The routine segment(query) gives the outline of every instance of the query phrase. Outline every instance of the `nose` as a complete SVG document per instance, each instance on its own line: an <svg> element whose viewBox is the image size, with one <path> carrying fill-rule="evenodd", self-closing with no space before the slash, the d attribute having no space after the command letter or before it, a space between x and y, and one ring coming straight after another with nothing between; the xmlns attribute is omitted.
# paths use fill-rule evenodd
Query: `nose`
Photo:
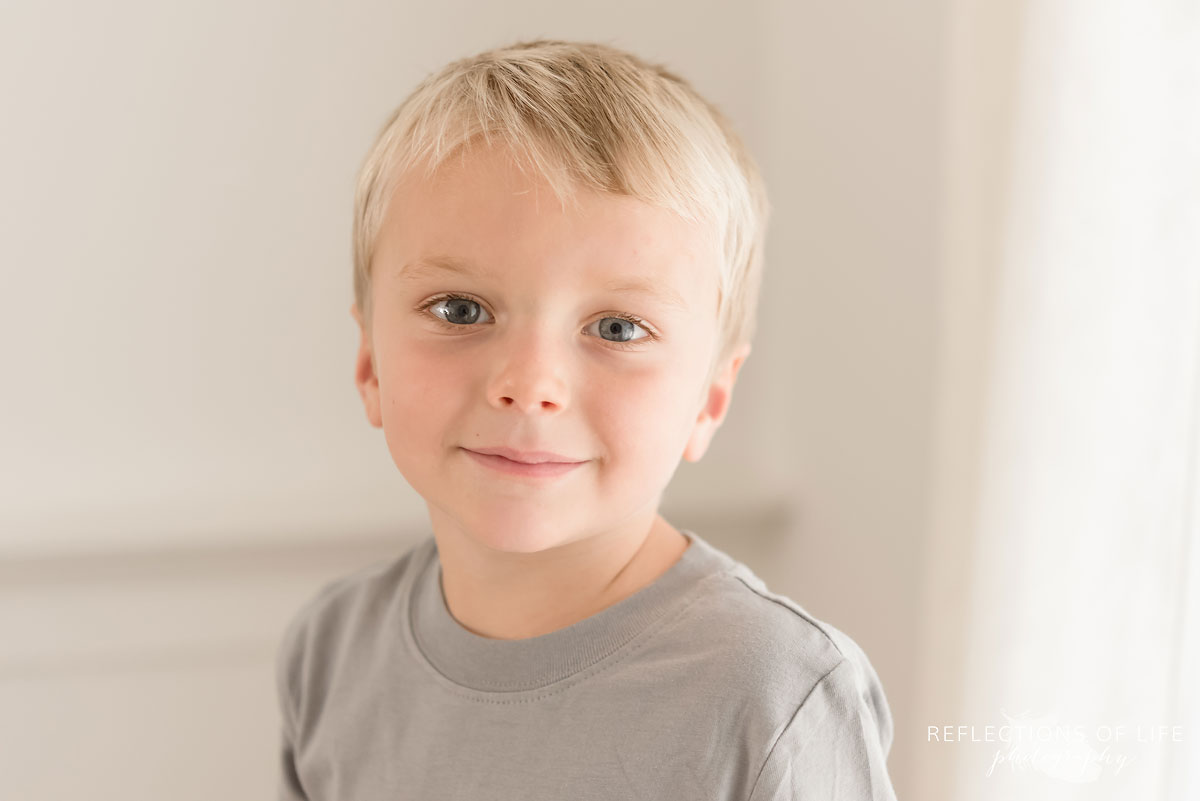
<svg viewBox="0 0 1200 801"><path fill-rule="evenodd" d="M545 330L537 330L534 325L512 328L507 335L497 341L497 349L493 363L497 366L488 390L490 402L498 408L515 408L523 412L556 412L566 407L568 396L566 342L561 341L561 333L555 335Z"/></svg>

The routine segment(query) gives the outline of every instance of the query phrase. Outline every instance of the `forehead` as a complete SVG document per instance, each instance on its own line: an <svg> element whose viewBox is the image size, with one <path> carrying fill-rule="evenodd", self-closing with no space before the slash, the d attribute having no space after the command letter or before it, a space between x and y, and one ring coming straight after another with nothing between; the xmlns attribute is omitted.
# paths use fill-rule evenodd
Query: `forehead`
<svg viewBox="0 0 1200 801"><path fill-rule="evenodd" d="M718 266L712 231L708 227L682 219L669 210L652 206L633 197L577 188L573 203L560 204L549 183L532 169L521 170L506 147L475 148L461 158L451 156L430 179L415 170L399 178L376 244L377 269L400 281L416 281L433 276L460 273L502 279L521 274L549 282L584 282L613 290L653 291L680 308L703 309L705 297L715 292Z"/></svg>

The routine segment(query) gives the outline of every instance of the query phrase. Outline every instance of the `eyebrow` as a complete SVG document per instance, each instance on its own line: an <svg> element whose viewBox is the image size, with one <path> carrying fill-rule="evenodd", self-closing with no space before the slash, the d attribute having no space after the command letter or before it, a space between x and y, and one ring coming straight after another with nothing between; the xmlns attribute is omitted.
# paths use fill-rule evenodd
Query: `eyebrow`
<svg viewBox="0 0 1200 801"><path fill-rule="evenodd" d="M404 265L396 275L398 280L407 281L438 273L449 273L465 275L488 275L486 271L479 270L467 261L458 257L443 255L431 255L417 258ZM653 297L684 311L689 310L686 301L675 291L667 286L636 275L612 280L604 287L606 291L642 294Z"/></svg>

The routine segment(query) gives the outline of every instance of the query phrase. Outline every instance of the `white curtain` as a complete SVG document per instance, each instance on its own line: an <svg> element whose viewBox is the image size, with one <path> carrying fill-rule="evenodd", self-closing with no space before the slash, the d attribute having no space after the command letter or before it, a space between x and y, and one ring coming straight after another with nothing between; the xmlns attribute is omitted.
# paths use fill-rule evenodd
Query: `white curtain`
<svg viewBox="0 0 1200 801"><path fill-rule="evenodd" d="M1006 177L996 212L994 303L978 393L978 438L974 445L975 494L969 524L957 534L971 540L963 584L964 658L958 719L927 722L973 726L955 742L929 746L953 753L952 799L1200 799L1200 567L1200 11L1196 0L1034 0L1025 4L1018 27Z"/></svg>

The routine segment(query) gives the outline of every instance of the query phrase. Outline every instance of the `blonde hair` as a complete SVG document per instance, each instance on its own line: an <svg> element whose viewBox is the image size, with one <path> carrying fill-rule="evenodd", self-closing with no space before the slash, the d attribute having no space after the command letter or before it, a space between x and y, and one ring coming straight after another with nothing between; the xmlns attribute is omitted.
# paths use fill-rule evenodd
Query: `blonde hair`
<svg viewBox="0 0 1200 801"><path fill-rule="evenodd" d="M354 297L368 333L372 314L371 263L377 237L398 179L420 163L429 178L448 157L467 148L480 135L490 144L495 136L544 176L561 203L573 202L575 187L631 196L709 227L722 254L718 283L718 344L708 378L735 347L753 339L769 204L758 168L725 115L669 69L606 44L540 39L489 50L451 63L422 81L390 116L360 169L355 197L354 226Z"/></svg>

